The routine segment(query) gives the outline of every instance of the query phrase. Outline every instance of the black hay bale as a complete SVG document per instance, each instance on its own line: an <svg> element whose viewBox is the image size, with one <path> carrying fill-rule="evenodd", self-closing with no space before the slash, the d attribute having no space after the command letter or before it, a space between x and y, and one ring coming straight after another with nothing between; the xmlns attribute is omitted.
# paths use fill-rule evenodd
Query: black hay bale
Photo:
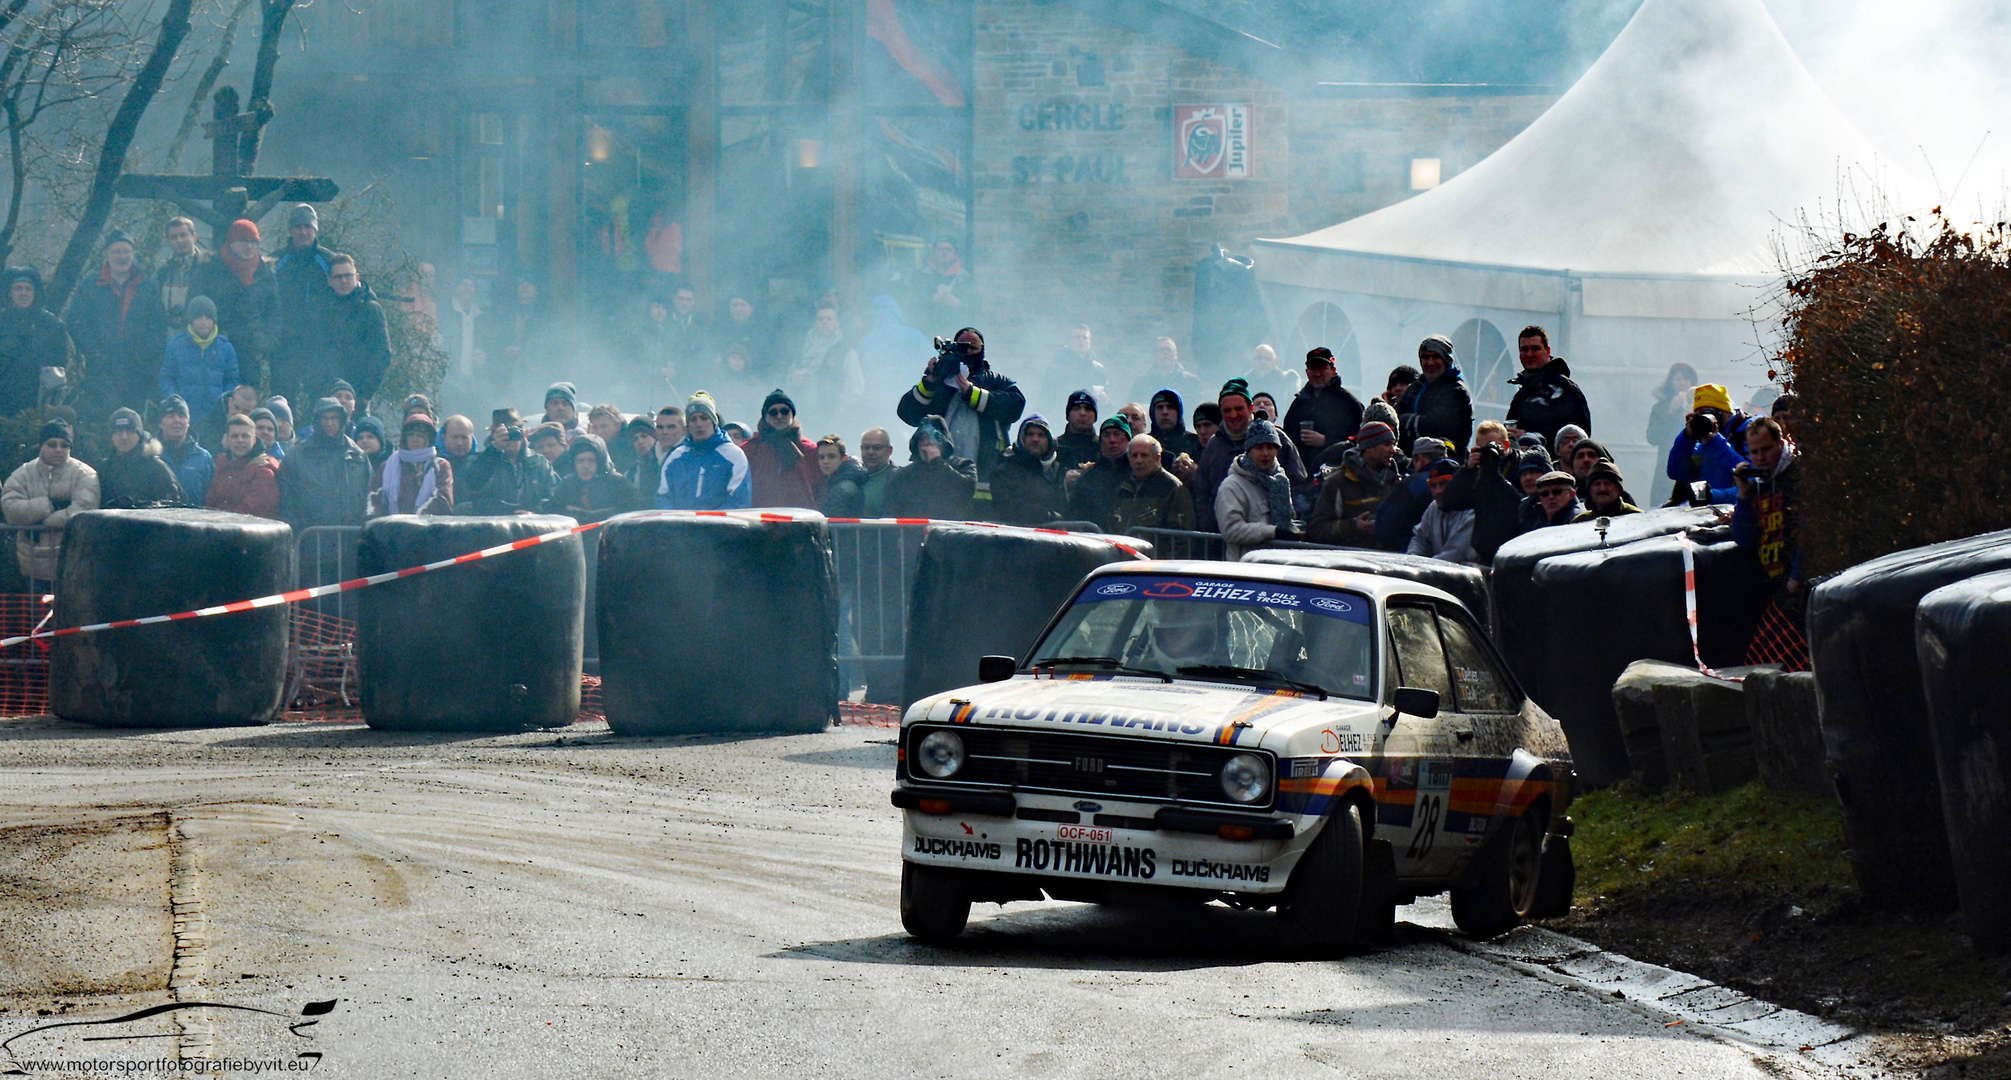
<svg viewBox="0 0 2011 1080"><path fill-rule="evenodd" d="M569 725L579 712L585 575L581 540L577 535L361 590L356 638L362 710L372 728L429 731L519 731ZM370 520L362 534L358 568L366 576L430 563L539 535L564 532L575 526L573 519L555 516L474 517L399 515Z"/></svg>
<svg viewBox="0 0 2011 1080"><path fill-rule="evenodd" d="M819 731L836 717L839 692L835 652L839 606L830 535L824 517L806 510L737 513L731 516L646 512L616 516L601 527L598 586L602 705L611 728L621 735L669 735L746 731Z"/></svg>
<svg viewBox="0 0 2011 1080"><path fill-rule="evenodd" d="M1921 598L1936 589L2011 566L2011 530L1898 552L1849 568L1813 589L1806 620L1810 657L1817 688L1826 761L1842 805L1855 873L1868 905L1884 909L1953 910L1959 900L1942 811L1943 807L1915 641L1915 614Z"/></svg>
<svg viewBox="0 0 2011 1080"><path fill-rule="evenodd" d="M1490 609L1495 640L1505 659L1531 697L1555 716L1542 676L1543 658L1549 638L1544 611L1536 601L1532 579L1537 563L1550 556L1599 549L1602 545L1593 523L1541 528L1508 541L1497 551L1489 577ZM1611 519L1605 546L1610 547L1717 523L1716 512L1709 508L1678 507L1652 510Z"/></svg>
<svg viewBox="0 0 2011 1080"><path fill-rule="evenodd" d="M1960 904L1969 933L1979 946L1996 953L2011 951L2011 790L2007 790L2007 765L2011 765L2011 610L2011 571L1975 577L1928 593L1916 608L1917 657L1927 700L1943 810Z"/></svg>
<svg viewBox="0 0 2011 1080"><path fill-rule="evenodd" d="M266 724L277 716L283 706L290 625L289 605L279 604L237 613L64 637L55 641L50 657L48 701L55 715L105 727L205 727ZM209 510L97 510L72 517L66 530L57 583L53 625L60 627L170 614L281 593L293 588L295 556L292 529L279 521Z"/></svg>
<svg viewBox="0 0 2011 1080"><path fill-rule="evenodd" d="M1242 562L1284 565L1380 575L1438 588L1458 598L1483 625L1489 625L1489 600L1485 573L1478 567L1400 553L1350 548L1330 550L1261 548L1245 553Z"/></svg>
<svg viewBox="0 0 2011 1080"><path fill-rule="evenodd" d="M1680 537L1664 536L1623 545L1548 557L1537 564L1532 580L1534 598L1547 638L1534 656L1538 681L1547 689L1539 703L1563 724L1580 777L1591 786L1610 785L1630 774L1627 741L1614 706L1613 687L1631 663L1644 659L1695 666L1684 600L1684 578ZM1767 590L1755 560L1728 538L1728 528L1703 529L1693 541L1703 661L1715 667L1738 663L1766 601Z"/></svg>
<svg viewBox="0 0 2011 1080"><path fill-rule="evenodd" d="M1024 656L1054 614L1091 570L1108 563L1131 561L1144 555L1131 539L1008 528L936 524L929 528L921 549L910 607L904 674L904 704L977 681L978 660L985 655Z"/></svg>

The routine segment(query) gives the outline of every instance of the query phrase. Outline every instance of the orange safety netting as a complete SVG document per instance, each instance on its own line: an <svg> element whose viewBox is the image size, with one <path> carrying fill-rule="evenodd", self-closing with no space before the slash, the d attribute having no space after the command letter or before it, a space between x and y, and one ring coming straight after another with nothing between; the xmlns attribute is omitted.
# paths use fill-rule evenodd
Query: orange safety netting
<svg viewBox="0 0 2011 1080"><path fill-rule="evenodd" d="M1804 672L1810 670L1807 641L1803 631L1781 606L1778 596L1766 606L1743 661L1749 665L1777 664L1786 672Z"/></svg>
<svg viewBox="0 0 2011 1080"><path fill-rule="evenodd" d="M48 639L39 639L0 652L0 716L34 716L47 713ZM25 635L41 627L53 611L48 594L37 593L22 594L0 594L0 637Z"/></svg>

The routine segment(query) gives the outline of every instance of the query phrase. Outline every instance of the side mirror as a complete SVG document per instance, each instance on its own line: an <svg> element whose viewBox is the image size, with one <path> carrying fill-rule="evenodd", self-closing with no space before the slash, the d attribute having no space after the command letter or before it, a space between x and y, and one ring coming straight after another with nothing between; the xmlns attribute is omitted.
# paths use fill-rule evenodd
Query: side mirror
<svg viewBox="0 0 2011 1080"><path fill-rule="evenodd" d="M984 683L992 683L1010 680L1016 673L1018 665L1017 658L1009 656L987 655L980 658L978 669L978 679Z"/></svg>
<svg viewBox="0 0 2011 1080"><path fill-rule="evenodd" d="M1396 690L1393 703L1399 715L1407 714L1422 719L1431 719L1436 717L1440 710L1440 694L1433 690L1406 687Z"/></svg>

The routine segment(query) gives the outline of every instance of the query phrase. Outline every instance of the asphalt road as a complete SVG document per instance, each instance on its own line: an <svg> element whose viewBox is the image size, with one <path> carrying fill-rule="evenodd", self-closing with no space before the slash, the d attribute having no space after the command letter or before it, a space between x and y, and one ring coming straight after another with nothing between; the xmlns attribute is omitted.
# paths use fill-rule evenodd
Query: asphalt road
<svg viewBox="0 0 2011 1080"><path fill-rule="evenodd" d="M1167 916L1052 903L980 907L956 948L924 947L903 935L897 916L899 818L887 801L893 758L890 730L852 727L807 737L617 740L599 723L556 733L490 738L390 735L347 724L119 734L45 720L0 721L0 925L31 945L0 950L0 1039L53 1019L103 1017L130 1003L217 1001L297 1016L309 1001L337 1004L299 1035L264 1014L188 1009L154 1021L150 1042L92 1044L293 1059L304 1048L323 1054L316 1075L385 1077L535 1076L1206 1077L1755 1077L1780 1075L1782 1064L1580 990L1550 984L1443 944L1443 905L1415 904L1396 947L1335 962L1297 962L1270 946L1267 918L1217 907ZM75 1029L27 1036L12 1052L75 1051ZM50 829L95 829L54 873ZM30 889L8 859L53 877ZM171 882L150 915L133 900ZM162 941L170 901L181 938Z"/></svg>

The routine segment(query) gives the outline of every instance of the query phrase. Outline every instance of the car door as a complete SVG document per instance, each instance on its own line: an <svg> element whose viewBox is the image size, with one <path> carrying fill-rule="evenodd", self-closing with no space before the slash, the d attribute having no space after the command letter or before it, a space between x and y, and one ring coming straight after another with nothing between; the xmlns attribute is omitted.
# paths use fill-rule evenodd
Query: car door
<svg viewBox="0 0 2011 1080"><path fill-rule="evenodd" d="M1484 840L1503 792L1503 783L1521 732L1522 696L1504 672L1471 615L1456 605L1440 604L1438 623L1456 700L1450 726L1454 744L1453 782L1441 820L1438 844L1441 851L1474 850ZM1457 865L1447 867L1447 872L1457 872Z"/></svg>
<svg viewBox="0 0 2011 1080"><path fill-rule="evenodd" d="M1472 730L1457 712L1457 696L1440 629L1436 606L1428 600L1392 601L1386 611L1394 666L1389 693L1399 686L1436 691L1441 701L1438 717L1396 716L1385 737L1377 769L1378 837L1392 842L1399 878L1438 877L1464 847L1441 842L1454 781L1460 729Z"/></svg>

